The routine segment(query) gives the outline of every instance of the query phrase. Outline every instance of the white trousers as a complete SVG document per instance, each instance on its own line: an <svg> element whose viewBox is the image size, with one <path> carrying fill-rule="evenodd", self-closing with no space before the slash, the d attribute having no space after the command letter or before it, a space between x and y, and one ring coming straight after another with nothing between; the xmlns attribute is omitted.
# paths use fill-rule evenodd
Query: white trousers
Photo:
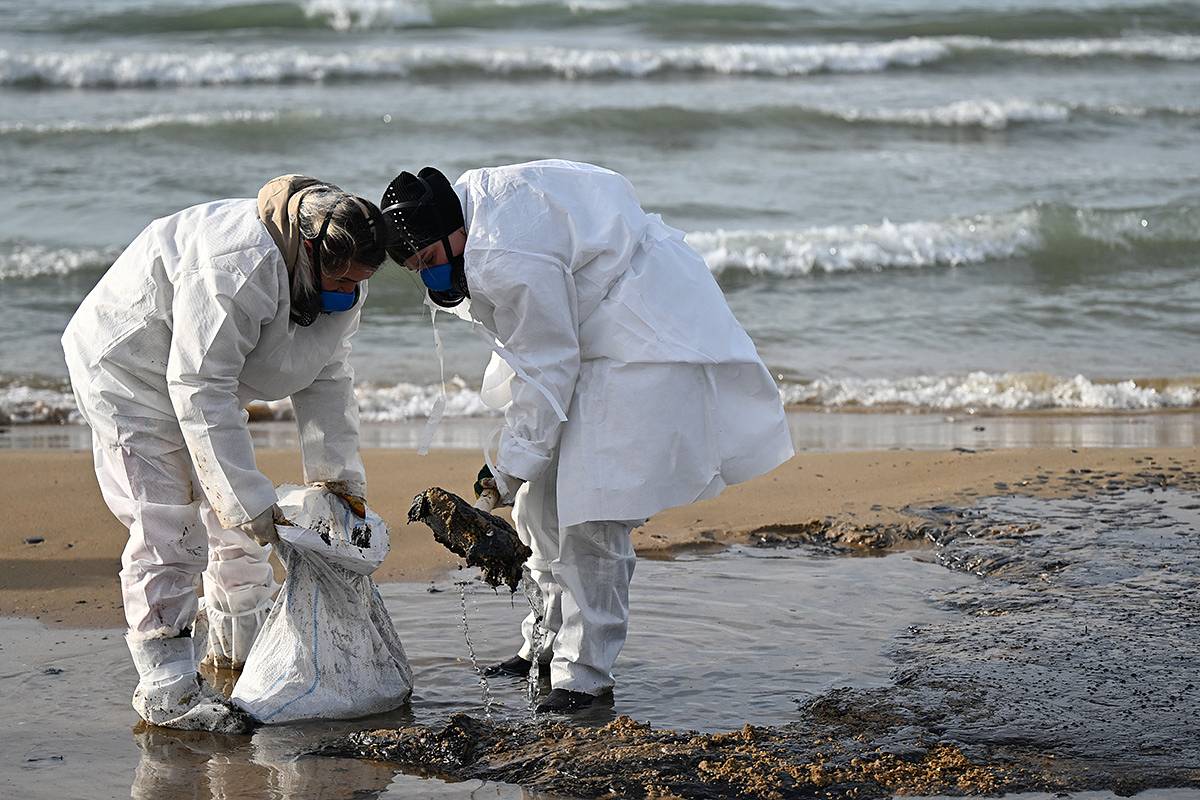
<svg viewBox="0 0 1200 800"><path fill-rule="evenodd" d="M129 530L129 539L123 553L120 577L126 618L131 638L173 637L192 626L198 610L197 588L203 580L207 606L218 613L248 621L266 616L274 586L269 547L262 547L240 531L223 529L200 489L179 429L173 422L136 418L128 420L117 444L94 438L94 464L101 492L110 510ZM248 650L250 642L242 642L236 650ZM247 631L250 640L256 631Z"/></svg>
<svg viewBox="0 0 1200 800"><path fill-rule="evenodd" d="M538 480L526 483L517 492L512 516L519 536L533 551L526 565L541 594L544 614L540 652L535 652L536 615L532 610L522 623L523 644L519 654L525 659L550 665L551 687L596 694L614 686L612 668L626 640L629 616L629 588L636 562L630 534L637 522L597 521L559 528L556 496L557 460L553 461Z"/></svg>

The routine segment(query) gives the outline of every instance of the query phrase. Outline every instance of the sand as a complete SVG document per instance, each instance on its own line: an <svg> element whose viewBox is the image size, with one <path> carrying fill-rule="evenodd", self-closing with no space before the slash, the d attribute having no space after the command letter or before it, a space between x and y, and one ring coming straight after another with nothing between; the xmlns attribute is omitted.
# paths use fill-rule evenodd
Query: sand
<svg viewBox="0 0 1200 800"><path fill-rule="evenodd" d="M753 531L827 520L849 526L913 523L905 508L964 502L978 496L1013 492L1046 493L1066 491L1066 482L1036 482L1037 474L1064 475L1073 470L1134 474L1153 462L1194 468L1199 464L1196 449L1079 449L1033 448L968 453L903 451L801 454L769 475L729 489L716 499L662 513L633 534L635 546L643 556L665 557L682 548L711 546L748 537ZM117 572L127 532L106 509L97 489L89 453L14 450L0 452L0 602L0 615L33 617L53 626L123 627ZM412 496L434 484L466 495L481 461L475 451L439 451L424 457L402 450L370 450L363 452L371 485L370 504L393 525L392 553L375 576L380 581L427 581L444 577L459 561L435 541L425 526L404 524ZM291 451L259 452L259 466L277 483L300 481L299 454ZM42 537L42 544L25 544L28 537Z"/></svg>

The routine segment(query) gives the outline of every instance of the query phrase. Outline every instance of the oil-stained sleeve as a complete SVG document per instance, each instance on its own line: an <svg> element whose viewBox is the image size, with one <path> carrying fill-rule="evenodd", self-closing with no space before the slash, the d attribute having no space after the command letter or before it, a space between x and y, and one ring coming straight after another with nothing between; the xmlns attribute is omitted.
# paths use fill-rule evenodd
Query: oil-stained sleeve
<svg viewBox="0 0 1200 800"><path fill-rule="evenodd" d="M569 408L579 374L580 363L577 300L573 276L563 263L551 256L527 252L491 250L478 268L471 290L495 308L495 331L506 353L501 353L517 374L512 383L512 402L507 408L495 466L500 472L528 481L538 478L550 462L561 437L562 423L558 413ZM553 396L558 409L549 400Z"/></svg>
<svg viewBox="0 0 1200 800"><path fill-rule="evenodd" d="M315 381L308 387L292 395L293 406L298 427L306 482L329 481L344 481L352 493L366 497L365 472L359 452L359 414L354 388L354 372L350 363L351 339L359 327L362 304L361 300L338 347Z"/></svg>
<svg viewBox="0 0 1200 800"><path fill-rule="evenodd" d="M256 466L251 439L238 397L239 381L246 357L258 341L262 326L278 312L278 299L258 282L268 277L261 262L251 271L216 264L180 272L174 283L172 338L166 373L169 394L200 483L222 526L230 528L252 520L276 501L274 485ZM246 258L245 253L222 258Z"/></svg>

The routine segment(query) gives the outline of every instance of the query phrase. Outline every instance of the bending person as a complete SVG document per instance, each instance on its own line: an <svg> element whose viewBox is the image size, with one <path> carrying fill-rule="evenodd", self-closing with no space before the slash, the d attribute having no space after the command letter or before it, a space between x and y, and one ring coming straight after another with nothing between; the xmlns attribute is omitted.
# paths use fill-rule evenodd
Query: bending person
<svg viewBox="0 0 1200 800"><path fill-rule="evenodd" d="M191 635L202 571L209 630L206 661L239 669L270 606L273 583L268 557L275 534L275 485L257 469L244 407L248 401L291 398L300 434L306 482L324 482L346 497L365 495L365 477L358 451L358 419L349 354L370 277L385 258L386 224L376 205L309 177L285 176L266 183L257 198L207 202L153 222L125 250L82 303L64 332L63 345L78 408L92 429L96 472L105 503L130 531L120 573L130 650L140 678L132 704L146 722L176 728L237 729L239 716L196 680L197 658Z"/></svg>
<svg viewBox="0 0 1200 800"><path fill-rule="evenodd" d="M482 475L513 508L515 527L534 553L527 564L543 598L544 647L534 651L536 617L532 612L523 625L524 644L516 656L491 668L492 673L527 674L534 658L550 664L552 690L537 710L566 713L590 705L613 687L612 667L625 641L628 623L628 590L634 567L631 530L658 511L718 495L724 487L764 474L794 454L778 389L702 259L684 243L683 235L642 209L628 180L600 167L560 160L467 171L453 186L436 168L398 175L381 202L392 229L391 258L420 274L432 302L480 324L495 339L495 351L484 378L483 400L506 413L493 475L486 467Z"/></svg>

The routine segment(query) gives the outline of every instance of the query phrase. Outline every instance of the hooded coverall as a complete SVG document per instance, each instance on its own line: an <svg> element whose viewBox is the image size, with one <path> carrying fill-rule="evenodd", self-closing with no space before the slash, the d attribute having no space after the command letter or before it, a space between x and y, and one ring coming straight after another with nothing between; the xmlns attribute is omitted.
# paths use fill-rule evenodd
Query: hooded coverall
<svg viewBox="0 0 1200 800"><path fill-rule="evenodd" d="M282 255L260 218L253 198L205 203L152 222L125 250L82 303L63 333L63 346L79 411L92 428L96 474L106 503L130 532L120 575L131 648L145 683L147 670L160 682L196 668L185 655L168 664L135 648L137 642L178 637L194 623L202 571L209 621L220 657L242 661L270 605L273 583L268 551L235 528L270 508L277 501L273 483L256 468L244 407L248 401L291 398L299 428L306 481L344 481L364 493L365 474L358 453L358 415L348 357L367 284L360 284L360 303L349 312L322 315L309 328L290 322L290 281Z"/></svg>
<svg viewBox="0 0 1200 800"><path fill-rule="evenodd" d="M522 657L550 662L553 687L599 695L613 684L612 667L625 640L628 623L628 591L635 560L629 534L633 527L659 511L717 495L724 487L766 473L794 455L779 391L702 258L684 243L683 234L643 210L630 183L617 173L591 165L555 160L468 171L455 183L468 229L463 261L471 300L465 312L495 339L495 350L484 379L483 400L506 413L494 469L502 495L515 493L514 518L518 532L534 552L527 565L542 591L546 643L534 653L534 614L525 620Z"/></svg>

